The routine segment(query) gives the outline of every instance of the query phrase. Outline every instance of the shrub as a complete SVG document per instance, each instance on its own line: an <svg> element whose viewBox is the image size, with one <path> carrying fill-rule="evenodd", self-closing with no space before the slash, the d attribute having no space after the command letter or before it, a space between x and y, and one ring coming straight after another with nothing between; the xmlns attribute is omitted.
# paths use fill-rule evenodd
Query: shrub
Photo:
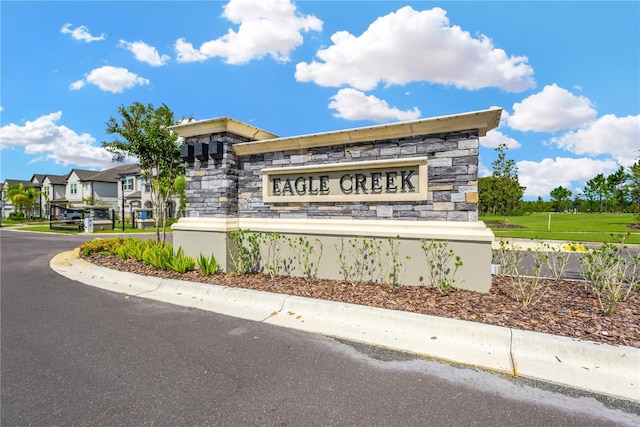
<svg viewBox="0 0 640 427"><path fill-rule="evenodd" d="M378 250L377 255L378 278L381 283L390 287L395 291L400 284L400 281L406 270L399 248L400 244L399 235L394 238L390 238L386 239L386 245L382 244L376 245ZM405 256L404 259L409 260L410 256Z"/></svg>
<svg viewBox="0 0 640 427"><path fill-rule="evenodd" d="M317 277L318 270L323 251L323 244L317 237L312 245L309 239L303 236L289 240L289 245L293 252L294 253L293 258L299 271L306 281L310 282Z"/></svg>
<svg viewBox="0 0 640 427"><path fill-rule="evenodd" d="M583 276L587 281L588 286L595 294L602 312L606 315L614 314L618 302L627 300L632 290L638 286L639 260L638 255L632 255L626 246L606 243L596 248L589 248L581 255L580 260Z"/></svg>
<svg viewBox="0 0 640 427"><path fill-rule="evenodd" d="M344 238L340 238L338 242L335 246L338 253L338 262L341 274L343 275L345 281L353 285L357 283L365 281L365 276L368 276L369 280L373 281L375 276L376 262L376 247L374 239L369 239L361 237L347 239L348 247L345 243Z"/></svg>
<svg viewBox="0 0 640 427"><path fill-rule="evenodd" d="M168 270L172 268L172 259L174 258L174 254L172 245L168 243L160 243L155 241L146 246L143 256L143 262L156 268L162 270Z"/></svg>
<svg viewBox="0 0 640 427"><path fill-rule="evenodd" d="M283 265L283 259L281 253L282 246L286 239L281 233L275 232L269 232L267 233L261 233L260 238L261 243L263 244L261 249L260 255L264 268L271 278L273 278L279 275L285 265Z"/></svg>
<svg viewBox="0 0 640 427"><path fill-rule="evenodd" d="M12 221L24 221L25 219L25 217L23 213L21 212L10 212L9 215L8 219Z"/></svg>
<svg viewBox="0 0 640 427"><path fill-rule="evenodd" d="M79 248L80 252L83 256L89 256L93 254L109 254L114 255L118 247L122 245L125 239L121 238L110 238L106 239L100 238L95 238L88 242L84 242Z"/></svg>
<svg viewBox="0 0 640 427"><path fill-rule="evenodd" d="M179 273L184 273L188 271L192 271L195 267L195 260L191 257L185 254L184 253L182 247L179 247L177 251L170 259L170 265L171 269Z"/></svg>
<svg viewBox="0 0 640 427"><path fill-rule="evenodd" d="M250 230L240 230L231 231L229 234L235 246L232 252L232 260L235 270L239 274L245 274L259 271L260 263L260 234L256 233L250 234Z"/></svg>
<svg viewBox="0 0 640 427"><path fill-rule="evenodd" d="M448 242L435 242L434 240L428 241L421 238L421 247L427 262L429 276L431 285L436 287L442 293L448 293L456 283L455 277L458 269L463 265L461 257L455 254L453 250L448 248Z"/></svg>
<svg viewBox="0 0 640 427"><path fill-rule="evenodd" d="M500 240L500 248L495 252L494 261L501 265L501 275L504 275L512 289L514 299L525 306L533 306L538 302L543 295L542 291L546 283L541 280L542 267L549 262L549 256L546 252L538 250L533 251L529 248L526 252L517 248L509 242ZM526 256L530 256L534 258L533 266L530 271L524 271L523 262ZM557 269L560 267L553 267Z"/></svg>

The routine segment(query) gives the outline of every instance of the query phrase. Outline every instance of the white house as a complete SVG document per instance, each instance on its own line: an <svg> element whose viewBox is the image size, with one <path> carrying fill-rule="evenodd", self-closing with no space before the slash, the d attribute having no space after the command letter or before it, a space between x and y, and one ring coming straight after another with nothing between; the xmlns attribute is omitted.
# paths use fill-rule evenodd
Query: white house
<svg viewBox="0 0 640 427"><path fill-rule="evenodd" d="M136 164L127 164L101 171L94 171L78 169L73 169L66 175L34 174L31 181L24 181L7 179L3 184L10 185L21 183L25 186L33 186L44 194L38 201L33 216L49 216L51 206L66 207L79 207L89 204L109 206L121 215L123 201L125 207L124 218L132 218L135 209L152 209L150 179L143 176L140 166ZM178 215L179 197L175 196L168 204L168 217L172 218ZM9 200L3 204L2 216L7 218L14 209ZM4 185L1 194L4 200Z"/></svg>

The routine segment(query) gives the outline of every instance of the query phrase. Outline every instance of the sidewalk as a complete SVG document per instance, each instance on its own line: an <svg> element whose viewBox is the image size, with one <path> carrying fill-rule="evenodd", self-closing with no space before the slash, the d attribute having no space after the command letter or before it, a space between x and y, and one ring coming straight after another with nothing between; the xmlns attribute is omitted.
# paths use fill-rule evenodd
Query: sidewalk
<svg viewBox="0 0 640 427"><path fill-rule="evenodd" d="M349 304L256 291L136 275L96 266L79 258L77 250L60 254L51 260L50 265L56 272L78 282L115 292L213 312L221 314L406 352L508 374L522 376L628 400L640 402L640 349L632 347L614 346L551 335L465 321Z"/></svg>

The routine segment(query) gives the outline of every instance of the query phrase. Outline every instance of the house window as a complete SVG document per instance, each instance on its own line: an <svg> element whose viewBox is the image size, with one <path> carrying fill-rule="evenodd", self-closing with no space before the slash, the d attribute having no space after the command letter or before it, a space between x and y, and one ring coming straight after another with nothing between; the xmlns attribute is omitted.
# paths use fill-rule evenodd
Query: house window
<svg viewBox="0 0 640 427"><path fill-rule="evenodd" d="M127 191L132 191L133 189L133 179L131 178L127 178L124 184L124 190Z"/></svg>
<svg viewBox="0 0 640 427"><path fill-rule="evenodd" d="M44 193L47 198L48 199L50 195L50 188L51 187L47 186L43 188L44 192Z"/></svg>
<svg viewBox="0 0 640 427"><path fill-rule="evenodd" d="M90 190L90 183L84 183L84 189L86 190Z"/></svg>
<svg viewBox="0 0 640 427"><path fill-rule="evenodd" d="M73 183L71 184L70 185L70 193L73 194L77 194L77 184Z"/></svg>
<svg viewBox="0 0 640 427"><path fill-rule="evenodd" d="M141 178L140 179L140 183L141 182L144 193L149 193L150 191L150 179L147 177L143 177Z"/></svg>

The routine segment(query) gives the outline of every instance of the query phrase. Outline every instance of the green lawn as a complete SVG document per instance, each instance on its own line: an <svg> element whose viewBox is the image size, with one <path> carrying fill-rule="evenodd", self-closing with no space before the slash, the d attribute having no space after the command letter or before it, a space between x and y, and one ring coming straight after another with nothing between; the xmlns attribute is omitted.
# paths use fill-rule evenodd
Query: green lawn
<svg viewBox="0 0 640 427"><path fill-rule="evenodd" d="M599 214L593 213L589 214L583 213L576 214L564 213L537 213L530 215L509 217L509 223L522 228L501 228L497 226L504 220L501 216L484 216L480 217L493 231L496 237L540 239L547 240L559 240L573 242L617 242L624 238L626 243L635 244L640 244L640 230L629 229L628 224L635 224L635 214Z"/></svg>
<svg viewBox="0 0 640 427"><path fill-rule="evenodd" d="M84 232L78 232L77 229L62 230L58 229L51 229L47 223L46 225L28 225L20 226L19 229L23 230L41 232L47 232L63 234L84 234ZM135 229L128 225L125 228L124 233L155 233L155 228L139 229ZM94 234L103 234L101 233L110 234L123 234L121 226L117 222L115 230L95 230ZM167 227L167 233L172 231L170 227Z"/></svg>

